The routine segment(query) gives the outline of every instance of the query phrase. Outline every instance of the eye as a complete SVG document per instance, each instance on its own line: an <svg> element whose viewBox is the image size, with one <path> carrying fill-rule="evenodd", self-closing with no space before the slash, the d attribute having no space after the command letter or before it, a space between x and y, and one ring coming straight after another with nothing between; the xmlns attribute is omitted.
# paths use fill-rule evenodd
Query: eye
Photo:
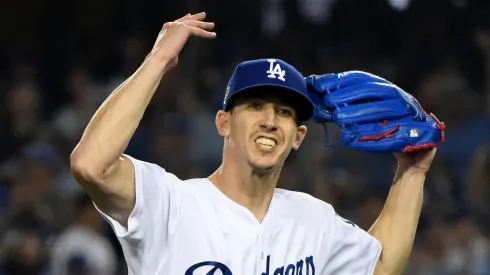
<svg viewBox="0 0 490 275"><path fill-rule="evenodd" d="M288 117L293 115L292 111L287 109L279 109L278 112L278 114L282 116L286 116Z"/></svg>
<svg viewBox="0 0 490 275"><path fill-rule="evenodd" d="M250 102L249 108L253 109L254 110L260 110L262 106L262 105L256 102L252 102L251 104Z"/></svg>

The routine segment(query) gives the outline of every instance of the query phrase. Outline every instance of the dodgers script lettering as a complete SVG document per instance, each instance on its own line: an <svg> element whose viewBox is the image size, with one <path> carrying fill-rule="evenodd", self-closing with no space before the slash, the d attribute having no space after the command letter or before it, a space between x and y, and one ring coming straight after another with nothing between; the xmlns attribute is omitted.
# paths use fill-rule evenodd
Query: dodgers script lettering
<svg viewBox="0 0 490 275"><path fill-rule="evenodd" d="M313 256L306 257L305 259L301 259L296 262L273 268L270 267L271 256L267 255L266 264L261 273L256 275L315 275L315 269L314 260ZM213 275L221 274L226 275L234 275L230 268L224 264L219 262L213 261L205 261L193 265L186 270L185 275L196 275L200 274Z"/></svg>

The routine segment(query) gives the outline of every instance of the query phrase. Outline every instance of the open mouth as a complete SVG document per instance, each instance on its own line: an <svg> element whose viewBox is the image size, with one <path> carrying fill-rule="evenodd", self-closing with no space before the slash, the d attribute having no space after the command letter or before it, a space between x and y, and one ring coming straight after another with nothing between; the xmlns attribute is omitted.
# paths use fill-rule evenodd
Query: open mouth
<svg viewBox="0 0 490 275"><path fill-rule="evenodd" d="M276 141L273 139L261 136L256 139L255 142L261 149L269 150L273 149L276 145Z"/></svg>

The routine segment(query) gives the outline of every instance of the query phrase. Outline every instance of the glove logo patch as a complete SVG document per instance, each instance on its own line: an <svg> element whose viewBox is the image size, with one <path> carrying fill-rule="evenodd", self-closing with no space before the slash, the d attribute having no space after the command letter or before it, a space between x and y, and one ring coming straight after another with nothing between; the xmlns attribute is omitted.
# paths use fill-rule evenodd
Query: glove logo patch
<svg viewBox="0 0 490 275"><path fill-rule="evenodd" d="M281 64L277 64L275 59L270 59L266 60L269 62L269 70L265 72L268 73L268 78L272 78L277 79L284 81L285 81L285 75L286 73L284 69L283 71L280 65Z"/></svg>
<svg viewBox="0 0 490 275"><path fill-rule="evenodd" d="M410 132L409 136L412 137L417 137L419 136L419 132L418 129L411 129Z"/></svg>

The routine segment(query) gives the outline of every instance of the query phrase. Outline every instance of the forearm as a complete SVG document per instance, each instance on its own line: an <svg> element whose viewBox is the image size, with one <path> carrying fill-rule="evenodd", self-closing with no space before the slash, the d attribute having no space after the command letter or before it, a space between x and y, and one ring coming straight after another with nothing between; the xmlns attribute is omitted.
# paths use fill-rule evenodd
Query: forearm
<svg viewBox="0 0 490 275"><path fill-rule="evenodd" d="M79 143L72 154L73 158L95 169L100 169L96 173L101 173L119 158L125 150L130 140L138 126L151 99L162 78L166 61L154 59L150 57L145 61L135 73L122 84L107 98L94 115L85 130Z"/></svg>
<svg viewBox="0 0 490 275"><path fill-rule="evenodd" d="M403 167L399 167L383 209L378 219L368 232L382 243L383 250L377 270L377 274L401 274L407 262L411 252L421 211L423 198L423 189L425 178L425 173Z"/></svg>

